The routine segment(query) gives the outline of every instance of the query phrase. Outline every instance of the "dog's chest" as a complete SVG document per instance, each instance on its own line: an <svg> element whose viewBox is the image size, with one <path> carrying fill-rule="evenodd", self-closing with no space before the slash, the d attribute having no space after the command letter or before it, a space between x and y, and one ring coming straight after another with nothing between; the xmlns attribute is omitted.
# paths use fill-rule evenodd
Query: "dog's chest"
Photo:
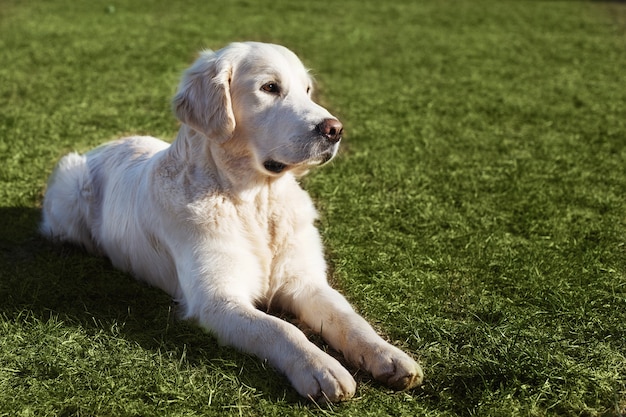
<svg viewBox="0 0 626 417"><path fill-rule="evenodd" d="M194 235L200 235L202 241L207 242L205 249L225 256L229 260L223 264L237 270L246 271L242 276L247 283L247 289L257 301L270 298L273 291L280 287L285 276L284 267L296 248L301 248L310 244L303 236L308 236L315 220L316 213L310 198L293 179L290 183L277 184L273 187L259 187L252 193L239 193L235 195L222 192L198 193L201 197L185 205L184 211L180 216L194 228Z"/></svg>
<svg viewBox="0 0 626 417"><path fill-rule="evenodd" d="M280 199L265 190L251 203L246 205L240 218L243 223L247 238L250 239L253 247L258 248L259 254L265 263L270 262L284 247L286 242L290 240L290 228L292 232L294 227L298 222L297 216L283 205L280 204Z"/></svg>
<svg viewBox="0 0 626 417"><path fill-rule="evenodd" d="M275 260L281 258L296 244L302 229L311 226L315 219L315 211L309 198L300 187L295 184L286 193L284 189L278 190L267 189L259 193L251 204L246 204L245 211L240 217L246 231L246 235L255 251L255 255L261 264L266 276L273 275Z"/></svg>

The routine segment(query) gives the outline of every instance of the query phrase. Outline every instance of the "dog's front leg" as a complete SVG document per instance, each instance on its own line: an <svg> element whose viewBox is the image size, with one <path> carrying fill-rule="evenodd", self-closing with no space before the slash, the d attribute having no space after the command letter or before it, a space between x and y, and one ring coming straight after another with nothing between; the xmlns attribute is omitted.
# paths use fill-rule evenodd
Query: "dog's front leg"
<svg viewBox="0 0 626 417"><path fill-rule="evenodd" d="M414 387L422 383L423 377L423 372L419 364L404 352L382 339L366 321L356 313L342 295L328 286L318 286L302 292L298 295L308 299L307 303L296 302L299 307L298 316L310 327L317 332L332 346L343 353L346 359L352 364L369 372L378 380L396 390L402 390Z"/></svg>
<svg viewBox="0 0 626 417"><path fill-rule="evenodd" d="M356 384L350 373L336 360L319 349L306 338L302 332L288 322L266 314L256 309L250 304L227 299L222 299L209 308L200 320L201 324L217 336L220 342L232 346L266 360L273 366L286 375L295 388L302 396L314 399L319 399L336 402L350 398L354 395Z"/></svg>
<svg viewBox="0 0 626 417"><path fill-rule="evenodd" d="M208 276L210 268L186 267L179 271L187 315L197 319L200 325L216 336L220 342L268 361L271 365L286 375L298 393L305 397L335 402L352 398L356 389L356 383L353 377L338 361L322 351L309 341L303 333L290 323L255 309L251 296L245 292L251 285L246 285L249 277L237 275L242 272L251 273L249 269L237 270L236 266L246 264L232 259L229 271L224 271L216 277ZM229 276L228 280L222 280L222 276ZM185 265L194 265L192 260ZM216 272L213 268L210 275Z"/></svg>
<svg viewBox="0 0 626 417"><path fill-rule="evenodd" d="M346 299L327 284L322 249L315 229L311 228L308 233L301 233L302 241L291 245L291 253L284 255L283 276L284 284L279 296L281 304L292 312L308 326L323 337L332 347L341 352L350 363L371 373L376 379L397 390L404 390L421 384L423 377L423 371L417 362L404 352L383 340L365 320L355 312Z"/></svg>

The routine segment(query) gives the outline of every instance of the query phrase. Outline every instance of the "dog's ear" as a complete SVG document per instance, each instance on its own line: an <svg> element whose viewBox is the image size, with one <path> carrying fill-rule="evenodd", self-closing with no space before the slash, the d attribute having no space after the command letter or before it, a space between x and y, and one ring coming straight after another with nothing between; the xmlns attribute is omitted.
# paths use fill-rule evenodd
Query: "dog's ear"
<svg viewBox="0 0 626 417"><path fill-rule="evenodd" d="M231 137L235 128L235 120L233 112L230 90L230 82L232 71L232 66L226 59L222 59L213 52L207 51L202 53L194 63L184 74L176 94L173 99L173 109L178 119L209 138L221 144Z"/></svg>

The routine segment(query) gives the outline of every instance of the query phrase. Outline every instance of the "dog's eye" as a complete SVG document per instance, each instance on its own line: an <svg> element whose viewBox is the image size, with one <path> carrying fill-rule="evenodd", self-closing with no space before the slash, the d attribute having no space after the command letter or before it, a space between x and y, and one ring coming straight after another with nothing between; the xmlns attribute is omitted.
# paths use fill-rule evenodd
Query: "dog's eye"
<svg viewBox="0 0 626 417"><path fill-rule="evenodd" d="M310 88L312 87L308 86L306 91L308 95L309 94L310 94L312 89Z"/></svg>
<svg viewBox="0 0 626 417"><path fill-rule="evenodd" d="M280 94L280 86L275 82L270 82L265 84L260 88L264 91L268 93L275 94Z"/></svg>

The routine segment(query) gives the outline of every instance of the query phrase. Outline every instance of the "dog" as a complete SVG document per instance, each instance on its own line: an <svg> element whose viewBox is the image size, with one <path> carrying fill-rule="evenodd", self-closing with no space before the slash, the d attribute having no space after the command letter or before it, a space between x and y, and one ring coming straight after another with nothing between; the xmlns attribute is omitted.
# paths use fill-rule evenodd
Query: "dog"
<svg viewBox="0 0 626 417"><path fill-rule="evenodd" d="M321 239L314 223L318 215L309 196L298 184L297 178L335 157L344 131L340 121L312 100L313 79L296 55L285 47L263 43L232 43L219 51L204 51L184 74L173 100L173 111L182 124L172 145L153 137L131 137L109 142L83 155L71 153L61 159L50 178L43 201L41 233L49 239L79 244L90 252L108 257L115 267L167 292L180 304L183 315L215 335L220 342L260 357L286 376L299 394L310 399L334 402L349 399L355 394L356 383L351 373L334 358L317 347L294 325L266 312L279 309L290 314L317 333L351 365L364 370L395 390L405 390L421 384L424 372L412 357L383 340L337 291L329 287Z"/></svg>

